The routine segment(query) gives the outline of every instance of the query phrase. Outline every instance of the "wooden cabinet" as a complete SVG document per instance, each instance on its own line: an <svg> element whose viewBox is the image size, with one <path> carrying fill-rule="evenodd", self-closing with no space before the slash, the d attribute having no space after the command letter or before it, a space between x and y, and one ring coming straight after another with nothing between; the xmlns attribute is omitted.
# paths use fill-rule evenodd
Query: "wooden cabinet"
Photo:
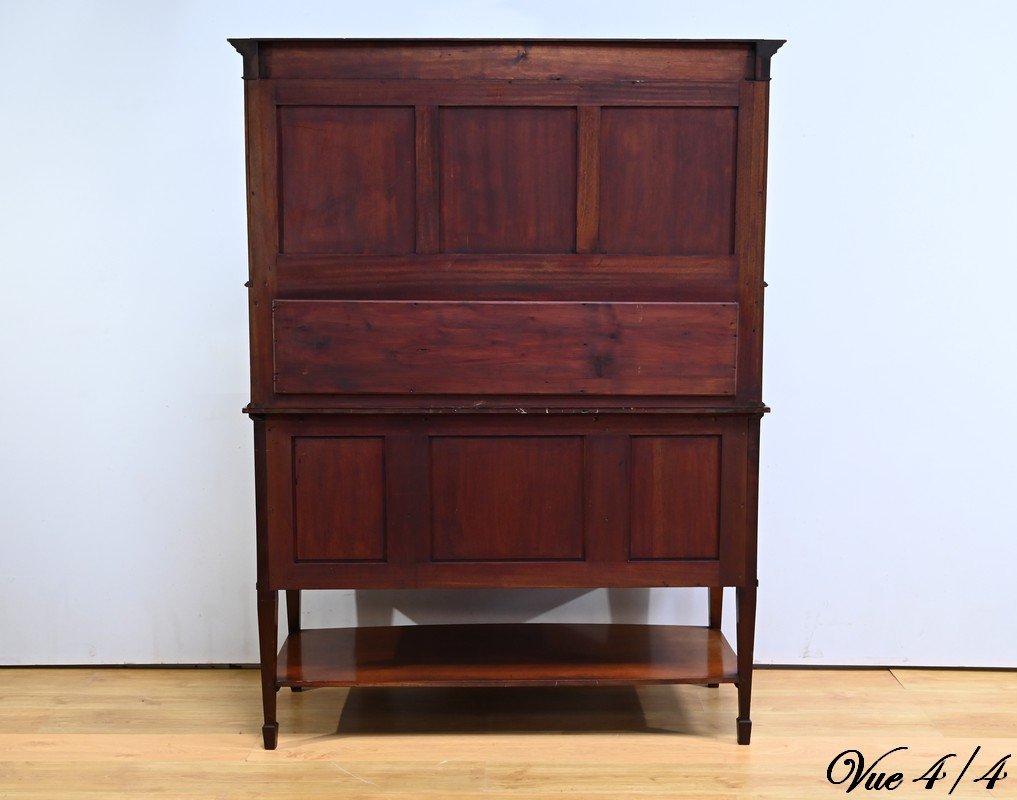
<svg viewBox="0 0 1017 800"><path fill-rule="evenodd" d="M676 682L739 685L738 742L748 743L756 585L756 511L761 372L764 210L769 63L779 41L261 40L230 40L244 57L249 201L251 364L257 483L258 598L266 748L277 746L276 693L283 686L590 684ZM300 630L299 601L303 589L481 587L705 587L710 591L710 618L705 626L559 625L441 626ZM737 657L719 630L723 587L737 588ZM280 648L276 635L279 592L285 590L289 636Z"/></svg>

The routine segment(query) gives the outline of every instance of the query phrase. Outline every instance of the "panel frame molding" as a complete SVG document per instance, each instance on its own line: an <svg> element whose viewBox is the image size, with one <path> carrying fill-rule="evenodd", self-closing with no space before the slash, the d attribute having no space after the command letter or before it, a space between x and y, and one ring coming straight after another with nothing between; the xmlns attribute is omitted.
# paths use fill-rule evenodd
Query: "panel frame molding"
<svg viewBox="0 0 1017 800"><path fill-rule="evenodd" d="M497 569L502 587L555 587L712 585L743 580L750 565L742 551L750 488L750 418L743 415L719 416L627 415L623 426L617 426L613 415L466 414L440 415L419 414L322 416L270 415L263 419L267 458L265 484L268 526L274 531L268 542L266 589L327 588L338 583L347 588L397 588L410 578L421 587L467 588L489 585L491 569ZM583 559L509 559L437 560L432 559L430 441L435 437L502 437L581 437L583 450ZM297 561L294 546L293 438L384 438L386 561ZM629 553L631 514L631 440L639 436L721 437L721 495L734 501L722 503L720 511L720 550L718 559L637 559ZM548 579L543 568L553 566L553 578Z"/></svg>

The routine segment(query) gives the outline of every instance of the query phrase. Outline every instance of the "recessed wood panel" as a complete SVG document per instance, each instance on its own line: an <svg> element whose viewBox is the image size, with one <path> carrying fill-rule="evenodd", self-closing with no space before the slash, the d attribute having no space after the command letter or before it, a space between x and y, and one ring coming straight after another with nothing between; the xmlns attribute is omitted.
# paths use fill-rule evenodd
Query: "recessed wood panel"
<svg viewBox="0 0 1017 800"><path fill-rule="evenodd" d="M413 107L285 107L279 110L280 144L282 251L291 253L395 254L412 253L415 245L415 115Z"/></svg>
<svg viewBox="0 0 1017 800"><path fill-rule="evenodd" d="M735 166L737 115L735 108L626 108L603 108L600 138L601 168L599 241L602 252L613 253L709 255L729 254L733 251Z"/></svg>
<svg viewBox="0 0 1017 800"><path fill-rule="evenodd" d="M446 252L568 252L574 250L576 226L576 187L577 113L575 108L441 108L439 118L441 248Z"/></svg>
<svg viewBox="0 0 1017 800"><path fill-rule="evenodd" d="M718 559L720 530L720 465L720 436L636 436L631 439L631 494L630 519L631 523L630 554L632 559Z"/></svg>
<svg viewBox="0 0 1017 800"><path fill-rule="evenodd" d="M582 559L583 555L583 489L584 477L583 438L578 436L532 437L434 437L431 441L432 519L432 555L434 560Z"/></svg>
<svg viewBox="0 0 1017 800"><path fill-rule="evenodd" d="M735 393L736 303L658 303L319 301L275 301L274 310L276 389L277 393L524 394L729 395Z"/></svg>
<svg viewBox="0 0 1017 800"><path fill-rule="evenodd" d="M293 439L295 558L299 561L380 561L385 559L384 474L384 439L380 437L298 437Z"/></svg>

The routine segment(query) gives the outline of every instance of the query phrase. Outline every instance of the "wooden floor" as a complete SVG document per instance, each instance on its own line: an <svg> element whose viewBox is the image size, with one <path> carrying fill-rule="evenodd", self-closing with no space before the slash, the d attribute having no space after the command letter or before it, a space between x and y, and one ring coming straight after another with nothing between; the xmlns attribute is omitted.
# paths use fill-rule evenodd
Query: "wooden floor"
<svg viewBox="0 0 1017 800"><path fill-rule="evenodd" d="M1017 752L1017 673L992 671L886 670L757 670L754 689L752 746L735 745L736 690L729 685L714 689L696 686L508 689L319 689L300 693L280 692L280 745L275 753L261 750L259 676L251 669L0 669L0 798L440 798L497 797L554 798L818 798L844 796L847 786L827 783L827 765L842 751L855 747L869 763L893 747L908 746L879 765L906 776L893 797L946 797L957 774L977 747L981 748L952 797L1017 798L1017 756L991 792L972 780L1005 755ZM913 780L949 752L948 776L929 791ZM859 787L852 796L882 795Z"/></svg>

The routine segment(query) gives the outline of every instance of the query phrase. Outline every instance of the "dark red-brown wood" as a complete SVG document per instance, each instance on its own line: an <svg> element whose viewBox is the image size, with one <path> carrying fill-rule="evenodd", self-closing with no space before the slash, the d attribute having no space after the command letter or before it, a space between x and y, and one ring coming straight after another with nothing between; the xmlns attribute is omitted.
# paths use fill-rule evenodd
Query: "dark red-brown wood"
<svg viewBox="0 0 1017 800"><path fill-rule="evenodd" d="M385 522L384 438L380 437L295 437L293 441L294 522L295 556L298 561L382 561L386 559Z"/></svg>
<svg viewBox="0 0 1017 800"><path fill-rule="evenodd" d="M637 436L632 438L631 501L631 538L630 555L632 559L718 559L720 546L721 465L721 436Z"/></svg>
<svg viewBox="0 0 1017 800"><path fill-rule="evenodd" d="M464 79L460 80L391 81L369 79L310 81L297 79L276 82L272 98L280 107L322 104L341 106L360 105L402 106L413 104L420 108L435 108L439 105L476 107L523 106L530 108L576 106L584 107L635 106L731 107L739 104L741 81L642 81L620 82L561 80Z"/></svg>
<svg viewBox="0 0 1017 800"><path fill-rule="evenodd" d="M581 436L444 436L430 437L432 561L553 560L582 560L584 552L583 540L584 444Z"/></svg>
<svg viewBox="0 0 1017 800"><path fill-rule="evenodd" d="M738 299L738 260L733 256L663 256L587 254L551 255L516 254L512 255L429 254L410 257L374 257L331 255L280 255L277 260L277 296L286 299L335 299L438 300L451 297L475 300L564 300L593 296L605 301L667 301L671 302L734 301ZM595 223L586 212L586 247L593 247Z"/></svg>
<svg viewBox="0 0 1017 800"><path fill-rule="evenodd" d="M601 114L600 154L601 212L599 248L607 253L699 255L724 255L733 252L733 236L737 109L661 108L604 108Z"/></svg>
<svg viewBox="0 0 1017 800"><path fill-rule="evenodd" d="M276 392L283 394L500 394L733 395L736 387L737 306L725 303L628 303L377 301L279 301L274 306Z"/></svg>
<svg viewBox="0 0 1017 800"><path fill-rule="evenodd" d="M415 152L415 116L413 107L311 107L288 107L279 111L282 239L281 253L330 253L382 255L413 252L415 244L415 195L414 174Z"/></svg>
<svg viewBox="0 0 1017 800"><path fill-rule="evenodd" d="M575 248L576 196L577 113L575 108L452 107L440 109L438 118L441 201L439 215L441 221L440 250L452 253L537 253L570 252Z"/></svg>
<svg viewBox="0 0 1017 800"><path fill-rule="evenodd" d="M519 79L700 80L768 79L761 77L776 42L765 40L719 41L712 42L659 40L602 41L523 40L393 40L387 41L349 40L232 40L245 56L245 78L387 79L392 80L420 79L499 78Z"/></svg>
<svg viewBox="0 0 1017 800"><path fill-rule="evenodd" d="M258 601L266 748L277 744L276 690L288 686L648 682L739 683L738 741L747 744L755 615L759 422L762 413L763 252L770 61L779 41L439 40L262 40L231 40L244 57L250 265L251 404L255 424ZM305 589L694 586L710 589L708 629L634 626L497 626L301 631L300 592ZM724 586L736 587L738 663L719 629ZM277 673L278 592L285 590L289 636Z"/></svg>

